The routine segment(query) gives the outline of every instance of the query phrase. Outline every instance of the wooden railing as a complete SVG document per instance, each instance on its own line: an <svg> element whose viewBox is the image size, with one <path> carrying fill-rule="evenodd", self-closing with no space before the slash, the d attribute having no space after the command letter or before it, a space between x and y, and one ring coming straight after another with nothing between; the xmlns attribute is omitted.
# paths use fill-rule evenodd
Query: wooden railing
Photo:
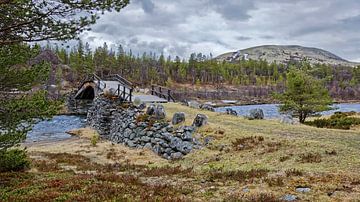
<svg viewBox="0 0 360 202"><path fill-rule="evenodd" d="M101 78L95 74L91 74L87 75L84 79L83 78L79 85L78 90L80 90L86 82L90 82L91 81L95 83L97 88L98 88L98 90L106 88L106 83L102 82Z"/></svg>
<svg viewBox="0 0 360 202"><path fill-rule="evenodd" d="M133 87L132 83L119 75L116 74L107 76L103 79L97 75L95 74L90 74L92 75L87 75L81 82L81 84L78 89L80 91L84 84L88 82L92 82L96 84L96 87L98 91L102 91L103 90L107 87L105 82L103 81L115 81L119 82L119 83L114 95L116 96L123 101L128 101L132 102L132 99Z"/></svg>
<svg viewBox="0 0 360 202"><path fill-rule="evenodd" d="M166 99L169 102L175 102L175 100L171 93L173 91L170 89L165 87L154 85L152 85L151 88L151 95L154 95L159 97L162 98Z"/></svg>
<svg viewBox="0 0 360 202"><path fill-rule="evenodd" d="M129 88L133 88L133 84L132 83L121 76L117 74L113 74L108 76L104 79L108 80L112 80L117 81L123 85L123 86L127 86Z"/></svg>
<svg viewBox="0 0 360 202"><path fill-rule="evenodd" d="M119 84L117 89L115 93L120 98L124 101L127 101L132 102L132 98L133 88L129 88L123 85L121 85Z"/></svg>

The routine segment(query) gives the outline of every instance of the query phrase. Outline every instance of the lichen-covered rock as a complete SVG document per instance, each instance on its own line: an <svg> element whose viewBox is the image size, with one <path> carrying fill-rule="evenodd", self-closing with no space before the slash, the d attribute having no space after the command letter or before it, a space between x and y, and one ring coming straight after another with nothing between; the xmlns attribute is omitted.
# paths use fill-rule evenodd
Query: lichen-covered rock
<svg viewBox="0 0 360 202"><path fill-rule="evenodd" d="M159 120L164 119L165 119L166 115L165 109L163 105L157 105L155 111L155 118Z"/></svg>
<svg viewBox="0 0 360 202"><path fill-rule="evenodd" d="M153 104L152 104L148 106L146 112L146 114L150 116L154 115L156 110L156 106Z"/></svg>
<svg viewBox="0 0 360 202"><path fill-rule="evenodd" d="M193 122L192 126L199 127L203 126L207 124L208 118L206 115L202 114L197 114Z"/></svg>
<svg viewBox="0 0 360 202"><path fill-rule="evenodd" d="M238 115L237 111L234 110L230 108L227 108L226 110L226 114L237 116Z"/></svg>
<svg viewBox="0 0 360 202"><path fill-rule="evenodd" d="M185 122L185 113L183 112L177 112L175 113L174 114L172 120L172 124L174 125L179 124Z"/></svg>
<svg viewBox="0 0 360 202"><path fill-rule="evenodd" d="M255 109L251 109L250 111L250 115L249 113L248 119L252 120L255 119L264 119L264 114L262 109L257 108Z"/></svg>
<svg viewBox="0 0 360 202"><path fill-rule="evenodd" d="M188 101L188 106L192 108L199 109L200 109L200 103L196 101L192 100L193 101Z"/></svg>

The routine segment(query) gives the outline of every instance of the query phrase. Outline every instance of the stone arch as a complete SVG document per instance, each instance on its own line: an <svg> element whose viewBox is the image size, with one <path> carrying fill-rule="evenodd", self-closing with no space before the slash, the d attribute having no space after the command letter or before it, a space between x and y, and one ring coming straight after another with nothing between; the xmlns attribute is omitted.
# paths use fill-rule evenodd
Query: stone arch
<svg viewBox="0 0 360 202"><path fill-rule="evenodd" d="M75 98L76 99L93 100L95 97L95 84L92 82L88 82L84 84L77 94Z"/></svg>

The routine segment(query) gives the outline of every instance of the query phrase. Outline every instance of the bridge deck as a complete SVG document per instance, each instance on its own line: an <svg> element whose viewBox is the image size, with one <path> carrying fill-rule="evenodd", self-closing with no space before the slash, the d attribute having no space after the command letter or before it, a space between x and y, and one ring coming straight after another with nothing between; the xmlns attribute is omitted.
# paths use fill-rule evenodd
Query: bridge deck
<svg viewBox="0 0 360 202"><path fill-rule="evenodd" d="M157 96L144 94L135 94L137 95L132 95L132 99L130 100L134 101L136 98L140 99L141 102L148 103L156 103L154 102L161 103L165 103L169 102L165 99ZM117 81L111 81L103 80L99 82L101 82L104 83L106 87L101 89L103 91L112 89L117 90L118 88L118 86L119 84L122 91L124 86L119 82ZM125 92L130 94L130 90L127 88L125 88ZM98 81L95 81L96 84L98 84ZM129 99L128 100L129 102Z"/></svg>
<svg viewBox="0 0 360 202"><path fill-rule="evenodd" d="M137 98L140 99L141 102L148 103L165 103L169 102L167 100L153 95L139 94L138 95L134 95L132 96L133 100Z"/></svg>

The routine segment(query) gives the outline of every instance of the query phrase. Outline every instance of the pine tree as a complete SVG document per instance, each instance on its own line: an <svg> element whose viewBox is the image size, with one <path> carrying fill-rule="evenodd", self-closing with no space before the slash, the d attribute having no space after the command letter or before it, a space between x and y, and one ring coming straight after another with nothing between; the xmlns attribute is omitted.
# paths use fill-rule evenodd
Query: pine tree
<svg viewBox="0 0 360 202"><path fill-rule="evenodd" d="M323 86L322 82L307 74L302 70L292 68L287 75L286 87L286 91L282 94L276 94L275 98L279 99L282 103L278 109L282 112L291 113L295 117L299 118L300 123L304 123L307 117L330 109L330 104L332 104L332 99L330 98L328 90Z"/></svg>

